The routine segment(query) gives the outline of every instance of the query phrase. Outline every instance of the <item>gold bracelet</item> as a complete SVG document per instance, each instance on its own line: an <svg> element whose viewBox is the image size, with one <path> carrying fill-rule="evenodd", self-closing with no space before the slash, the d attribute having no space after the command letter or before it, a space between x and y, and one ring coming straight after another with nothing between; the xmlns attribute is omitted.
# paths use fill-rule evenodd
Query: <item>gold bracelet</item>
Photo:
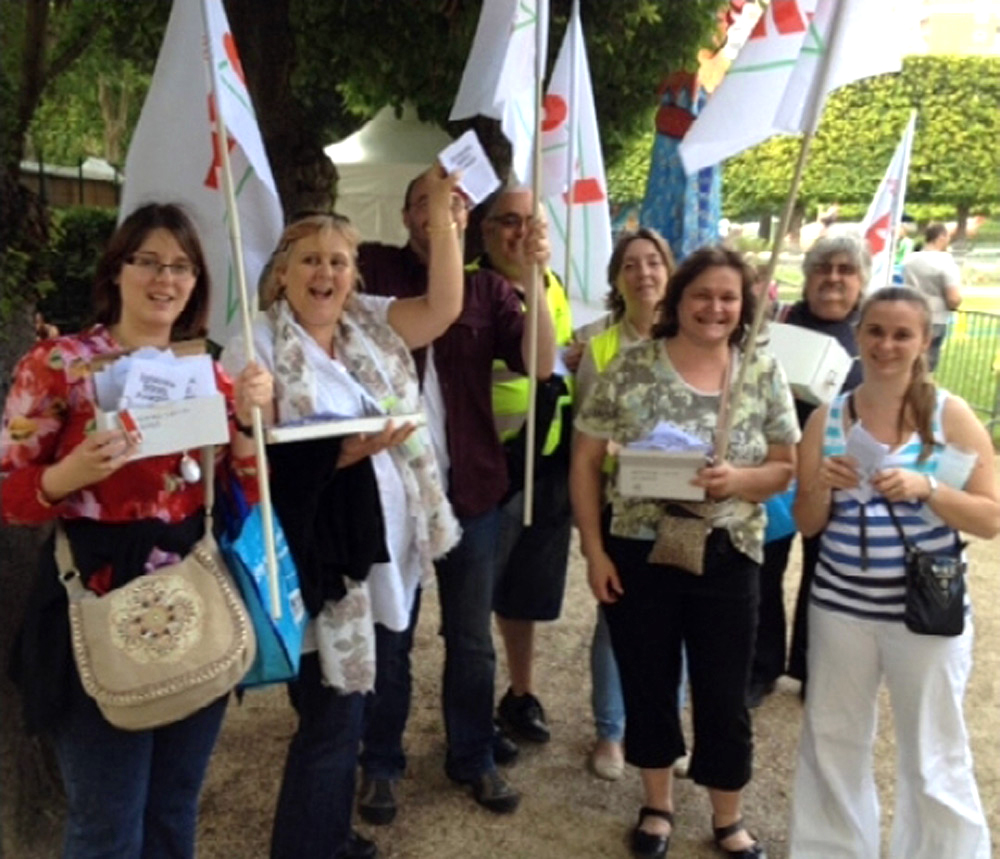
<svg viewBox="0 0 1000 859"><path fill-rule="evenodd" d="M453 220L448 226L440 225L429 225L425 228L428 235L443 234L451 233L457 231L457 222Z"/></svg>

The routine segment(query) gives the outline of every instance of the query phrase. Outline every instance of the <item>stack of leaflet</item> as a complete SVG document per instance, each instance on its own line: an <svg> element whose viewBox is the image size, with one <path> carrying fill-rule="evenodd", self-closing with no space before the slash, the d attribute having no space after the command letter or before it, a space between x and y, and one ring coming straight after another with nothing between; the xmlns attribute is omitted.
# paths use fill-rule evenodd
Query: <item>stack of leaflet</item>
<svg viewBox="0 0 1000 859"><path fill-rule="evenodd" d="M704 489L691 484L699 469L705 466L710 452L710 446L702 440L669 422L660 422L648 435L627 445L619 453L618 488L621 494L626 497L696 501L702 501L705 497Z"/></svg>
<svg viewBox="0 0 1000 859"><path fill-rule="evenodd" d="M122 356L93 373L97 405L96 423L99 430L120 429L133 433L139 440L138 458L174 453L204 446L227 443L229 437L225 399L216 387L213 363L208 355L177 356L171 351L146 347Z"/></svg>

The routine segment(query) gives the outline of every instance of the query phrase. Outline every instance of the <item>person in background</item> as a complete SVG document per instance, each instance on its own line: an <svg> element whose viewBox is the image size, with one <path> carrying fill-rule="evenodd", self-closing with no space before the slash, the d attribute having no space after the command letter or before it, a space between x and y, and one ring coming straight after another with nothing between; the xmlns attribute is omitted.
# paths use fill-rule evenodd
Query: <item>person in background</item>
<svg viewBox="0 0 1000 859"><path fill-rule="evenodd" d="M583 404L600 375L620 352L650 339L659 306L665 296L668 279L676 267L673 256L666 242L654 229L641 228L621 234L615 246L608 267L609 290L606 301L612 322L608 327L587 340L576 376L577 405ZM597 738L588 760L591 771L605 780L617 780L624 772L623 740L625 729L625 709L618 670L604 613L599 606L591 646L591 701Z"/></svg>
<svg viewBox="0 0 1000 859"><path fill-rule="evenodd" d="M708 790L714 843L725 855L747 859L766 855L762 846L748 831L741 817L742 791L751 778L752 726L745 699L757 615L758 577L765 518L761 501L786 487L793 473L798 433L790 390L779 365L766 352L754 351L746 377L745 394L732 404L732 433L727 458L701 468L692 482L706 490L712 529L705 544L703 575L648 561L666 508L664 501L621 496L615 480L603 476L609 441L625 445L642 438L664 420L712 445L727 380L734 377L754 314L753 273L739 253L722 247L705 247L687 257L669 281L659 321L653 327L650 340L624 351L608 366L579 410L571 467L571 498L591 587L605 614L622 683L626 713L625 760L640 768L645 801L631 835L632 853L641 857L665 857L674 825L673 762L685 752L677 703L682 649L688 656L695 738L689 776Z"/></svg>
<svg viewBox="0 0 1000 859"><path fill-rule="evenodd" d="M806 654L808 643L808 595L815 568L818 549L817 541L807 538L802 541L802 570L795 611L791 647L786 645L786 623L783 590L783 579L795 534L766 542L760 577L760 615L748 694L748 705L754 709L774 690L777 678L785 673L801 682L804 696L806 680ZM817 241L803 259L804 284L802 298L792 305L779 308L779 321L809 329L835 338L851 356L858 355L854 334L863 288L870 275L870 259L866 245L857 235L841 234ZM816 404L796 398L795 405L800 427L804 427ZM842 386L842 393L853 389L861 380L860 366L855 361Z"/></svg>
<svg viewBox="0 0 1000 859"><path fill-rule="evenodd" d="M36 526L58 522L70 540L73 556L90 591L103 595L144 574L177 562L204 535L204 484L183 467L184 458L197 451L139 458L137 440L120 430L94 430L96 399L91 362L142 347L165 349L177 341L205 335L211 286L202 247L190 218L175 204L150 204L133 211L114 232L97 265L94 288L95 324L78 334L42 340L18 363L5 406L0 440L0 470L3 476L2 513L4 524ZM58 579L51 536L41 556L39 573L12 660L12 674L23 695L26 729L50 735L65 787L67 807L64 853L65 857L194 857L198 798L208 762L220 730L228 695L183 719L152 730L128 731L112 726L84 690L71 655L66 594ZM238 476L249 499L258 497L253 442L236 429L251 422L253 407L268 404L272 390L271 375L252 363L233 381L215 364L215 383L225 398L231 442L218 453L219 483L228 472Z"/></svg>
<svg viewBox="0 0 1000 859"><path fill-rule="evenodd" d="M990 855L990 834L977 788L962 704L972 665L973 617L967 603L963 631L955 637L912 633L904 623L906 539L928 554L953 554L961 530L989 540L1000 534L1000 493L993 467L993 446L982 423L962 399L936 387L927 374L926 353L931 341L931 312L923 296L905 287L889 287L871 294L860 311L857 340L864 379L853 391L816 410L807 423L801 447L795 517L803 534L820 538L820 556L810 600L809 682L793 792L789 855L794 859L827 859L836 855L875 859L880 855L879 805L873 769L879 690L883 680L889 692L896 747L895 803L888 856L910 859L987 859ZM847 455L846 433L857 422L889 450L880 470L870 480L871 497L864 502L852 491L860 486L855 461ZM948 445L975 454L975 464L962 485L949 485L941 468Z"/></svg>
<svg viewBox="0 0 1000 859"><path fill-rule="evenodd" d="M310 618L305 634L299 676L289 684L289 695L300 722L289 746L272 834L271 859L358 859L377 855L376 846L350 828L358 753L362 735L366 698L377 686L378 673L391 670L376 660L377 631L400 633L407 629L421 583L433 575L433 563L458 542L459 527L445 498L433 448L425 429L391 423L380 433L271 446L271 491L299 571L304 604ZM283 232L260 290L264 312L254 328L254 349L266 366L275 368L276 395L268 413L283 424L330 412L345 417L418 413L421 407L416 371L410 353L445 331L462 309L461 253L450 201L457 178L435 165L422 176L432 230L428 244L428 289L425 295L397 300L360 293L357 264L358 232L339 215L309 215L293 222ZM245 363L247 348L240 335L226 347L224 362L235 369Z"/></svg>
<svg viewBox="0 0 1000 859"><path fill-rule="evenodd" d="M538 305L538 380L552 376L555 360L553 323L546 301L522 300L506 280L493 272L482 270L465 274L462 312L458 319L426 348L414 352L428 417L428 424L449 497L463 530L460 544L435 565L445 651L442 697L447 745L445 769L450 780L468 786L476 803L497 814L514 812L520 795L496 769L493 717L495 660L491 629L492 602L496 581L501 502L508 489L507 467L491 407L491 379L494 359L502 359L512 371L526 372L530 327L523 305ZM358 806L362 818L373 824L389 823L397 813L394 785L405 772L406 760L402 742L411 699L410 654L419 606L419 596L405 632L379 631L377 688L368 716L361 758L362 782ZM426 294L428 246L438 228L429 218L427 182L420 176L406 189L402 217L410 237L404 248L363 243L359 256L360 268L368 293L402 298ZM549 253L544 225L531 221L524 247L524 266L543 264ZM452 197L452 216L459 234L465 230L468 215L462 197Z"/></svg>
<svg viewBox="0 0 1000 859"><path fill-rule="evenodd" d="M536 454L532 526L524 527L524 481L529 378L508 368L499 358L493 364L492 408L497 431L504 446L510 483L501 511L497 577L493 610L506 652L510 684L497 709L498 722L518 739L541 744L550 740L550 729L533 678L535 623L559 618L565 586L571 528L568 479L572 379L557 373L538 383L536 399ZM523 299L525 287L520 281L531 274L525 263L525 241L534 210L531 188L509 186L500 190L488 203L482 226L484 252L466 270L491 270L503 276ZM556 348L567 346L572 337L572 320L568 299L560 281L547 266L537 275L543 279L546 302L553 322Z"/></svg>
<svg viewBox="0 0 1000 859"><path fill-rule="evenodd" d="M932 314L932 335L928 355L929 369L933 372L938 364L947 330L950 313L958 308L962 302L960 269L948 250L950 235L945 223L932 222L924 229L924 243L920 250L910 254L903 266L903 284L919 291L927 298Z"/></svg>

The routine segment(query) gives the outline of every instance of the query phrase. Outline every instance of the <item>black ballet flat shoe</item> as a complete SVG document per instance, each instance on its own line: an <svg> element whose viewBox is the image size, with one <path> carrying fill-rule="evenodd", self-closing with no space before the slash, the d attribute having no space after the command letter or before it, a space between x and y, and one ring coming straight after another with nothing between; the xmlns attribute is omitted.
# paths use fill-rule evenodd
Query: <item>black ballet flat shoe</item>
<svg viewBox="0 0 1000 859"><path fill-rule="evenodd" d="M631 839L631 850L633 855L645 859L662 859L666 856L669 846L671 835L659 835L643 831L640 827L646 817L657 817L669 823L672 831L674 820L673 812L647 807L642 807L639 812L638 822L632 832Z"/></svg>
<svg viewBox="0 0 1000 859"><path fill-rule="evenodd" d="M734 850L730 850L722 845L722 841L739 832L746 830L742 818L736 821L723 827L715 827L713 822L713 837L716 848L732 859L767 859L765 849L752 833L748 833L754 842L750 847Z"/></svg>

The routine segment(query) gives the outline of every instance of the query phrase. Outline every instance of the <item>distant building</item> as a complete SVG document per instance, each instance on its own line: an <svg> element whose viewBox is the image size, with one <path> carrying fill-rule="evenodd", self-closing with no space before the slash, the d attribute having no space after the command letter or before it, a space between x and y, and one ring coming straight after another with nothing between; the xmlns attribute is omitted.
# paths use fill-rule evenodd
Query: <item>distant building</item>
<svg viewBox="0 0 1000 859"><path fill-rule="evenodd" d="M36 194L50 207L60 208L79 205L112 208L118 207L120 186L124 175L105 160L90 157L75 167L42 164L32 161L21 161L20 182Z"/></svg>
<svg viewBox="0 0 1000 859"><path fill-rule="evenodd" d="M918 5L918 30L910 40L908 53L993 56L1000 56L1000 4L995 0L922 0Z"/></svg>

